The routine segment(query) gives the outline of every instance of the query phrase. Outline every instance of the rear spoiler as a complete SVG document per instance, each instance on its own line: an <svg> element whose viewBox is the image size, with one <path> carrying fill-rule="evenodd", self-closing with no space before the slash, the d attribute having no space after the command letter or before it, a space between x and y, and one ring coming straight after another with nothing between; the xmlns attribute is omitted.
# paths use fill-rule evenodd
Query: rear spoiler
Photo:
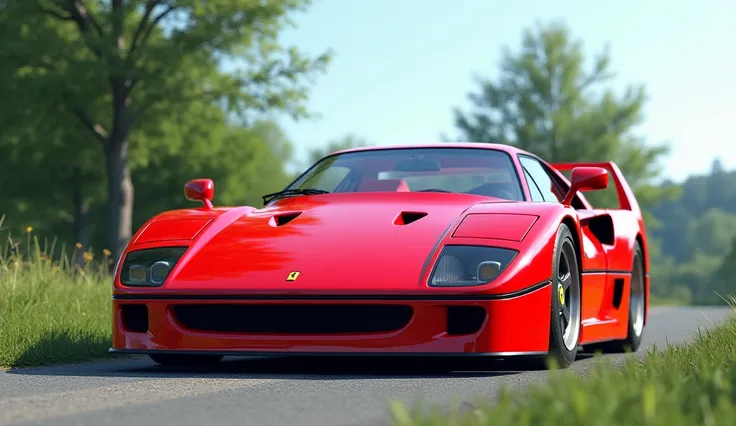
<svg viewBox="0 0 736 426"><path fill-rule="evenodd" d="M587 162L565 163L554 163L549 165L561 173L564 171L570 171L576 167L599 167L607 170L615 187L619 201L619 209L631 211L641 217L641 212L640 207L632 190L623 174L614 162L609 161L607 162Z"/></svg>

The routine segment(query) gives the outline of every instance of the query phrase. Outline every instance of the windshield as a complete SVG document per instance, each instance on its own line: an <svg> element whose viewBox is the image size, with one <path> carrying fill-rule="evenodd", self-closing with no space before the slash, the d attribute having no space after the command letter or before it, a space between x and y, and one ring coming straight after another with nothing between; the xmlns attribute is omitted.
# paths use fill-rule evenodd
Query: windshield
<svg viewBox="0 0 736 426"><path fill-rule="evenodd" d="M313 189L327 191L333 193L387 191L392 192L401 191L448 192L481 195L509 200L522 201L523 197L519 179L509 154L499 150L464 148L397 148L393 149L350 152L327 157L319 162L286 189Z"/></svg>

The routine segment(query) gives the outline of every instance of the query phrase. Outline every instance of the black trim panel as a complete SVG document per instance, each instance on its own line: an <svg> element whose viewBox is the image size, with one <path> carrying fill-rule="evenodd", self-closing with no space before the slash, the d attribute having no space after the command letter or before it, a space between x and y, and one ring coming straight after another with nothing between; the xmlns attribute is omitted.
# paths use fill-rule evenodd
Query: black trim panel
<svg viewBox="0 0 736 426"><path fill-rule="evenodd" d="M604 274L627 275L631 275L632 272L628 270L616 270L594 269L588 269L582 271L582 275Z"/></svg>
<svg viewBox="0 0 736 426"><path fill-rule="evenodd" d="M548 352L476 352L472 353L462 352L361 352L294 352L284 351L280 352L258 351L231 351L185 350L123 349L109 348L107 352L117 354L146 355L166 354L175 355L209 355L232 356L269 357L533 357L546 356Z"/></svg>
<svg viewBox="0 0 736 426"><path fill-rule="evenodd" d="M596 339L585 343L580 345L583 349L583 350L579 352L588 353L594 353L589 351L590 347L594 347L599 344L609 342L616 339L604 338L602 339Z"/></svg>
<svg viewBox="0 0 736 426"><path fill-rule="evenodd" d="M546 280L518 291L500 294L427 294L401 295L379 294L348 294L344 295L328 294L304 294L300 295L290 294L256 294L234 295L216 295L212 294L196 295L152 294L128 294L111 296L115 300L238 300L359 300L371 301L378 300L413 301L474 301L510 299L526 295L543 288L550 284L550 280Z"/></svg>

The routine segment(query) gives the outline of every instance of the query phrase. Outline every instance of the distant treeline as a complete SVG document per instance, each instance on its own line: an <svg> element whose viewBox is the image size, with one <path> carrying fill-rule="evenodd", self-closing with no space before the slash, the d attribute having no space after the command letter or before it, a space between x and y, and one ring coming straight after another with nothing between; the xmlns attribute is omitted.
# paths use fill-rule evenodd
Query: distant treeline
<svg viewBox="0 0 736 426"><path fill-rule="evenodd" d="M662 186L679 188L679 196L671 200L665 200L648 210L654 218L648 229L652 245L652 292L661 299L697 304L724 303L720 296L735 291L736 285L733 280L736 275L736 171L725 171L720 161L715 160L709 174L688 177L682 184L667 182Z"/></svg>

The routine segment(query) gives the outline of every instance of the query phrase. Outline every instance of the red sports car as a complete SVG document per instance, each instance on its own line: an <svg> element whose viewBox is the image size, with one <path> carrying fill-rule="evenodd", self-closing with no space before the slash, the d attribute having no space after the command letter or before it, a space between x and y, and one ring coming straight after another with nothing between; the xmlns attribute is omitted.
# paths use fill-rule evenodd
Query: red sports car
<svg viewBox="0 0 736 426"><path fill-rule="evenodd" d="M112 352L146 354L163 365L210 363L229 355L432 355L551 358L562 368L570 365L585 345L604 343L610 350L638 349L647 319L649 292L647 238L640 208L622 173L614 163L549 164L532 154L510 146L479 143L440 143L425 145L359 148L333 153L318 161L284 190L264 197L264 207L213 207L214 183L207 179L192 180L184 186L187 199L201 201L203 207L165 212L149 220L133 237L116 267L113 297ZM610 173L620 202L617 209L594 209L581 192L607 188ZM572 170L570 181L560 172Z"/></svg>

